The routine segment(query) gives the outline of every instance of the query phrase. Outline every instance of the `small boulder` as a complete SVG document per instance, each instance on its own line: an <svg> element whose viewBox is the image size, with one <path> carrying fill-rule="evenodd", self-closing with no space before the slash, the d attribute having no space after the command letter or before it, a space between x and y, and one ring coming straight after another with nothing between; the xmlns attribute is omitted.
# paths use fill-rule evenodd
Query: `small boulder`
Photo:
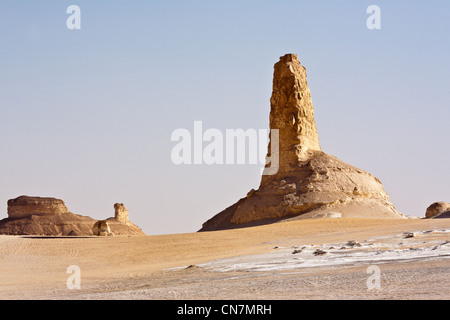
<svg viewBox="0 0 450 320"><path fill-rule="evenodd" d="M100 220L95 223L93 227L93 234L97 236L113 236L113 234L110 229L108 222L105 220Z"/></svg>
<svg viewBox="0 0 450 320"><path fill-rule="evenodd" d="M347 246L356 247L361 247L361 244L358 242L354 240L351 240L347 242Z"/></svg>
<svg viewBox="0 0 450 320"><path fill-rule="evenodd" d="M435 202L427 208L425 217L428 218L450 218L450 203L444 202Z"/></svg>
<svg viewBox="0 0 450 320"><path fill-rule="evenodd" d="M327 254L327 252L320 249L317 249L313 254L317 256L318 255L323 255Z"/></svg>
<svg viewBox="0 0 450 320"><path fill-rule="evenodd" d="M413 232L407 232L409 233L405 233L405 237L403 238L411 238L416 237L416 234Z"/></svg>
<svg viewBox="0 0 450 320"><path fill-rule="evenodd" d="M187 270L197 269L200 268L196 265L188 265L188 266L184 268Z"/></svg>

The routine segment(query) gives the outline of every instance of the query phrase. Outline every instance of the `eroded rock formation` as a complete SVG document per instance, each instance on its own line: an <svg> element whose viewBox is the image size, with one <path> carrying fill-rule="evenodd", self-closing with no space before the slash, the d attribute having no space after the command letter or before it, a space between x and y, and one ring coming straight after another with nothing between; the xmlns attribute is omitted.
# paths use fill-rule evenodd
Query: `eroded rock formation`
<svg viewBox="0 0 450 320"><path fill-rule="evenodd" d="M17 197L19 198L9 200L7 203L8 209L8 218L22 218L27 217L33 215L54 215L63 214L69 212L63 201L58 199L52 198L33 197L23 196Z"/></svg>
<svg viewBox="0 0 450 320"><path fill-rule="evenodd" d="M115 213L114 217L111 217L107 219L108 222L110 226L114 226L115 232L114 230L114 234L116 234L116 232L120 232L120 226L125 226L128 228L133 229L140 230L140 228L129 220L129 214L127 209L123 203L115 203L114 205Z"/></svg>
<svg viewBox="0 0 450 320"><path fill-rule="evenodd" d="M450 218L450 203L444 202L435 202L427 208L425 217L428 218Z"/></svg>
<svg viewBox="0 0 450 320"><path fill-rule="evenodd" d="M270 129L278 129L279 145L278 151L279 161L278 171L272 175L263 175L258 190L253 190L235 204L221 212L203 224L201 231L225 229L267 223L292 218L342 217L391 218L405 218L395 208L391 202L380 181L369 173L345 163L336 158L321 151L310 91L306 79L306 70L300 63L296 54L286 54L274 67L273 90L271 100ZM272 137L270 137L268 160L272 157L271 151Z"/></svg>
<svg viewBox="0 0 450 320"><path fill-rule="evenodd" d="M115 215L115 219L120 222L126 224L130 223L128 215L128 211L124 205L123 203L116 203L115 205L114 203Z"/></svg>
<svg viewBox="0 0 450 320"><path fill-rule="evenodd" d="M306 78L306 70L300 63L297 56L292 54L288 54L280 58L279 62L275 64L274 69L273 91L270 101L271 105L270 118L270 129L277 129L279 133L279 166L278 175L283 175L296 167L299 161L308 158L307 150L314 150L320 151L319 139L314 116L314 109L312 103L311 95ZM270 155L271 149L269 144L268 154Z"/></svg>
<svg viewBox="0 0 450 320"><path fill-rule="evenodd" d="M94 225L92 231L94 235L99 236L113 236L113 233L112 233L107 220L98 220Z"/></svg>
<svg viewBox="0 0 450 320"><path fill-rule="evenodd" d="M8 217L0 221L0 234L13 235L31 235L54 236L85 236L94 235L93 228L97 221L89 217L76 214L69 212L66 206L62 200L51 198L21 196L8 201ZM117 235L146 235L143 231L128 220L128 212L123 205L116 212L117 219L113 218L109 218L107 222L107 228L100 226L102 231L110 228L108 232ZM97 234L99 232L97 227Z"/></svg>

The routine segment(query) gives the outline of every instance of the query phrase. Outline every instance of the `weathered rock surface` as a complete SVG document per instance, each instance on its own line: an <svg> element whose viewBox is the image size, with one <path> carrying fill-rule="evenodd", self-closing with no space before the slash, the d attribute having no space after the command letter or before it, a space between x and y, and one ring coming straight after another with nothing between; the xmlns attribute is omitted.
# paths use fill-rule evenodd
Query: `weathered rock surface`
<svg viewBox="0 0 450 320"><path fill-rule="evenodd" d="M92 229L93 234L97 236L113 236L113 233L112 233L107 220L98 220L94 225Z"/></svg>
<svg viewBox="0 0 450 320"><path fill-rule="evenodd" d="M8 217L0 221L0 234L11 235L30 235L53 236L93 236L93 226L98 221L89 217L76 214L69 212L63 201L58 199L22 196L8 201ZM129 221L127 216L128 223L123 223L119 220L112 218L107 222L111 232L116 235L145 235L141 229Z"/></svg>
<svg viewBox="0 0 450 320"><path fill-rule="evenodd" d="M63 214L69 212L63 201L58 199L52 198L31 197L25 196L21 196L17 198L9 200L7 203L8 209L8 218L20 218L27 217L33 215L54 215Z"/></svg>
<svg viewBox="0 0 450 320"><path fill-rule="evenodd" d="M118 221L125 224L131 224L131 221L130 223L128 215L128 211L126 208L123 203L118 203L114 204L115 213L115 217L114 218Z"/></svg>
<svg viewBox="0 0 450 320"><path fill-rule="evenodd" d="M335 157L321 151L310 91L306 79L306 70L300 63L296 54L286 54L274 67L273 93L271 98L270 129L278 129L279 143L278 155L279 159L278 171L272 175L263 175L258 190L251 190L247 196L204 223L200 231L217 230L263 224L287 219L355 217L378 218L405 218L395 208L391 202L380 181L369 173L345 163ZM271 149L272 137L270 137L268 159L272 158Z"/></svg>
<svg viewBox="0 0 450 320"><path fill-rule="evenodd" d="M307 84L306 73L306 69L299 62L297 55L292 54L288 54L280 58L279 62L275 64L274 69L273 89L270 101L271 105L270 118L270 129L277 129L279 133L279 166L278 175L282 176L296 168L299 160L303 160L308 158L307 151L312 150L321 151L314 115L314 110L312 102L310 89ZM271 155L271 146L269 143L268 155Z"/></svg>
<svg viewBox="0 0 450 320"><path fill-rule="evenodd" d="M122 229L124 230L131 229L129 230L134 230L137 232L142 232L142 230L136 225L129 220L129 214L127 209L123 203L115 203L114 206L115 212L115 216L113 217L108 218L107 220L109 224L115 231L112 232L115 234L119 234L123 233ZM126 227L126 229L123 228Z"/></svg>
<svg viewBox="0 0 450 320"><path fill-rule="evenodd" d="M81 236L92 235L92 227L95 222L95 220L89 217L77 215L69 212L64 214L54 215L32 215L21 218L7 218L0 221L0 234L9 235L27 235L50 236Z"/></svg>
<svg viewBox="0 0 450 320"><path fill-rule="evenodd" d="M450 203L444 202L435 202L427 208L425 217L428 218L450 218Z"/></svg>

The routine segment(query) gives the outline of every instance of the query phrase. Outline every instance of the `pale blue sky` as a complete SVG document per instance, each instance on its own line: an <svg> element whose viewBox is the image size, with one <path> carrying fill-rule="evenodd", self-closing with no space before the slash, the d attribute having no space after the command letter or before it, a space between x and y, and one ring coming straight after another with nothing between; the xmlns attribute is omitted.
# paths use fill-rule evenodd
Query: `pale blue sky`
<svg viewBox="0 0 450 320"><path fill-rule="evenodd" d="M193 120L202 120L204 128L268 128L273 66L284 53L296 53L307 70L322 150L379 177L399 210L409 215L423 216L428 205L436 201L450 201L450 158L449 137L450 101L449 58L450 2L446 0L422 1L60 1L1 0L0 9L0 218L6 217L6 201L21 195L50 196L63 199L72 212L101 219L114 215L113 203L122 201L130 211L131 219L148 234L191 232L198 230L203 222L246 195L251 188L257 188L260 180L259 167L249 165L195 166L175 166L170 159L172 131L178 128L193 129ZM81 30L68 30L66 9L71 3L81 7ZM381 7L381 30L368 30L366 9L371 3Z"/></svg>

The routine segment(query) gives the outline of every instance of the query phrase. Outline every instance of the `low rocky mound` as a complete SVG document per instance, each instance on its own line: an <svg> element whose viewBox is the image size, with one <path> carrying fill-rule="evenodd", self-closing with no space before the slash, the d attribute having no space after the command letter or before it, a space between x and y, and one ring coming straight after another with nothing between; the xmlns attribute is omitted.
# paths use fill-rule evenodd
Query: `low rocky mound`
<svg viewBox="0 0 450 320"><path fill-rule="evenodd" d="M22 196L8 201L8 217L0 221L0 234L9 235L29 235L52 236L93 236L93 227L97 220L90 217L76 214L69 212L63 201L55 198L47 198ZM126 223L120 221L113 218L107 219L113 235L145 235L143 231L138 227L130 222Z"/></svg>
<svg viewBox="0 0 450 320"><path fill-rule="evenodd" d="M426 213L426 218L450 218L450 203L444 202L435 202L427 208Z"/></svg>

